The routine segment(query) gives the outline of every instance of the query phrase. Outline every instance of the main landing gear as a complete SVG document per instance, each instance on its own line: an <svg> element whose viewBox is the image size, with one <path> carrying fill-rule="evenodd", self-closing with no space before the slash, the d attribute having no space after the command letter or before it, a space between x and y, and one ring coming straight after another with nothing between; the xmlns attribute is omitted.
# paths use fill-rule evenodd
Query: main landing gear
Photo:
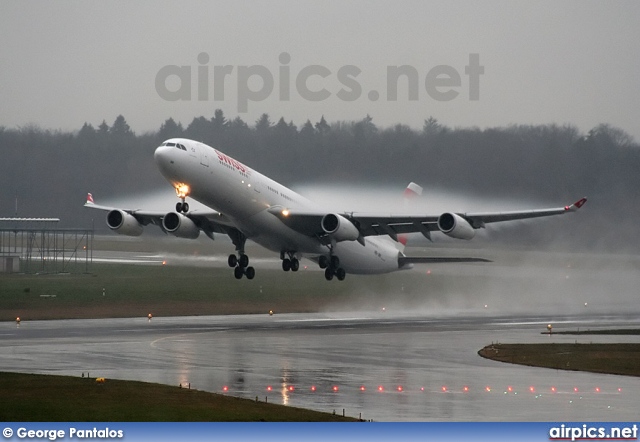
<svg viewBox="0 0 640 442"><path fill-rule="evenodd" d="M300 264L298 259L295 256L295 252L286 252L289 257L285 257L285 252L282 252L281 251L282 267L283 271L287 271L298 272Z"/></svg>
<svg viewBox="0 0 640 442"><path fill-rule="evenodd" d="M244 275L250 280L255 277L255 270L252 266L248 266L249 262L249 258L246 254L242 253L239 256L239 257L234 254L229 255L228 260L228 265L234 269L234 275L236 279L241 279Z"/></svg>
<svg viewBox="0 0 640 442"><path fill-rule="evenodd" d="M342 281L346 278L346 273L344 269L340 267L340 261L337 256L331 255L329 257L322 255L324 256L320 256L318 262L321 269L325 269L325 277L328 281L332 280L334 276L339 280Z"/></svg>
<svg viewBox="0 0 640 442"><path fill-rule="evenodd" d="M234 277L239 280L245 275L249 281L255 277L255 269L249 265L249 257L244 252L244 247L246 240L246 236L241 232L235 228L231 228L226 233L228 234L236 248L238 255L232 254L228 256L228 265L234 269Z"/></svg>

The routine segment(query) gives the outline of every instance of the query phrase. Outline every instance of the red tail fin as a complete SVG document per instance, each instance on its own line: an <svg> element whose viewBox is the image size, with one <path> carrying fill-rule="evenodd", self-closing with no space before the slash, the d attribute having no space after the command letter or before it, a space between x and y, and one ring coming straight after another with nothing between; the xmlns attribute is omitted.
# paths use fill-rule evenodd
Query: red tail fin
<svg viewBox="0 0 640 442"><path fill-rule="evenodd" d="M403 196L405 201L405 205L409 205L410 202L421 196L422 192L422 187L413 182L411 182L404 191ZM398 241L405 247L407 243L407 235L398 235Z"/></svg>

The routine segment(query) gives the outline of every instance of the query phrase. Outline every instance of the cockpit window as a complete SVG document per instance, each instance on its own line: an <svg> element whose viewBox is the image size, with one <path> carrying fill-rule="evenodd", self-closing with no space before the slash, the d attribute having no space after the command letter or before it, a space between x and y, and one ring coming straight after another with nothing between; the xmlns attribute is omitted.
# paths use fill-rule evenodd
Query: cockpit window
<svg viewBox="0 0 640 442"><path fill-rule="evenodd" d="M175 147L176 145L176 143L166 142L162 144L164 145L163 146Z"/></svg>
<svg viewBox="0 0 640 442"><path fill-rule="evenodd" d="M182 150L186 151L187 150L185 146L181 144L177 144L177 147Z"/></svg>

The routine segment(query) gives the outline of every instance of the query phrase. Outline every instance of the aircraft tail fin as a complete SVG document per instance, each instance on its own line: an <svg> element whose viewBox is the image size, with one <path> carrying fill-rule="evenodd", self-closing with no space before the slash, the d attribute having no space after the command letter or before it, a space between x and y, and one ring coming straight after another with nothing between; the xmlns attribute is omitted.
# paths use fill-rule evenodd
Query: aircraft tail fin
<svg viewBox="0 0 640 442"><path fill-rule="evenodd" d="M407 206L416 199L422 195L423 188L417 184L411 181L404 191L403 195L405 203L405 206ZM402 248L406 247L408 236L403 234L398 236L398 241L402 246Z"/></svg>

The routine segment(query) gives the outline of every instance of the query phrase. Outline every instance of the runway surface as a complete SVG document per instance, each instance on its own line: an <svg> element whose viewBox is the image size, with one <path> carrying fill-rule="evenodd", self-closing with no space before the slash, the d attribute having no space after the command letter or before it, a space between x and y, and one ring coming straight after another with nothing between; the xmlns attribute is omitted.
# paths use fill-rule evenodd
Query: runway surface
<svg viewBox="0 0 640 442"><path fill-rule="evenodd" d="M479 349L493 342L638 342L636 336L600 336L542 335L547 323L543 316L500 317L479 315L465 317L451 316L413 317L405 312L371 312L347 314L309 314L197 317L46 321L0 324L0 369L6 371L58 374L140 380L193 388L264 401L337 413L382 421L637 421L640 392L640 378L532 368L489 361L476 355ZM554 321L554 329L621 327L637 325L638 316L601 315L588 317L568 317Z"/></svg>

